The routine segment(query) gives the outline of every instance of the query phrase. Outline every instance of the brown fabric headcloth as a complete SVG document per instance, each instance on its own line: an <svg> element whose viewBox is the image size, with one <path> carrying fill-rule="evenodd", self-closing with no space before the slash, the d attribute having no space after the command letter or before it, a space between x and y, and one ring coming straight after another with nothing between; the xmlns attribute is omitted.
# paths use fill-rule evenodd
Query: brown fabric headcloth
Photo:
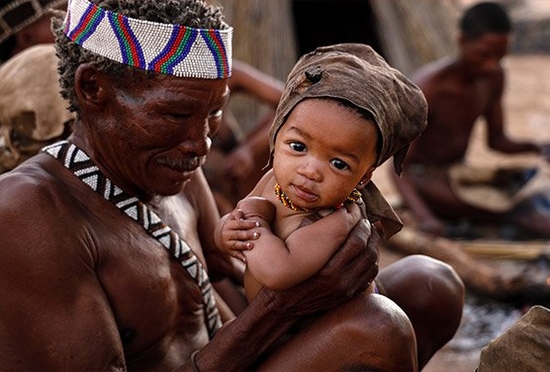
<svg viewBox="0 0 550 372"><path fill-rule="evenodd" d="M368 45L353 43L343 43L319 48L301 57L289 74L269 135L271 153L278 132L295 106L304 99L313 98L333 98L346 100L357 107L367 111L373 116L381 137L382 144L376 165L380 165L393 156L395 173L399 174L410 143L423 132L427 123L427 103L421 90L400 72L392 67ZM371 181L363 191L370 218L380 219L385 227L384 235L390 236L401 229L401 222Z"/></svg>
<svg viewBox="0 0 550 372"><path fill-rule="evenodd" d="M382 165L389 157L394 156L394 169L400 175L403 161L411 141L420 135L426 126L427 110L427 103L421 90L401 73L387 64L369 45L348 43L321 47L301 58L289 74L270 134L270 145L272 150L277 133L294 107L303 99L318 97L329 97L347 100L352 104L371 113L375 120L382 138L382 148L378 160L378 165Z"/></svg>

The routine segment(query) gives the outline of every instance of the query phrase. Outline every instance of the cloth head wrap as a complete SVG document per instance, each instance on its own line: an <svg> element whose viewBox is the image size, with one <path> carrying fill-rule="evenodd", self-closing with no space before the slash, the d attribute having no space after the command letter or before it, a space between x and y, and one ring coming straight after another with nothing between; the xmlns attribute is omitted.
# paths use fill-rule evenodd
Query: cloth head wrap
<svg viewBox="0 0 550 372"><path fill-rule="evenodd" d="M8 38L39 19L51 9L58 8L67 3L67 0L20 0L6 1L4 0L0 5L0 44Z"/></svg>
<svg viewBox="0 0 550 372"><path fill-rule="evenodd" d="M167 24L132 18L101 8L87 0L70 0L64 24L64 32L73 42L90 51L110 59L139 69L182 77L210 79L228 78L231 74L232 48L232 28L228 26L224 29L198 29L176 24Z"/></svg>
<svg viewBox="0 0 550 372"><path fill-rule="evenodd" d="M409 143L421 134L427 123L427 103L421 90L397 70L391 67L370 47L364 44L346 43L318 48L314 51L301 57L289 74L270 132L270 147L272 154L277 134L291 112L298 103L307 98L332 98L345 100L359 108L368 111L373 117L378 128L382 146L378 156L377 167L393 156L395 173L400 174ZM362 191L367 208L367 212L372 222L381 221L386 239L401 229L402 223L391 207L374 184L370 182Z"/></svg>

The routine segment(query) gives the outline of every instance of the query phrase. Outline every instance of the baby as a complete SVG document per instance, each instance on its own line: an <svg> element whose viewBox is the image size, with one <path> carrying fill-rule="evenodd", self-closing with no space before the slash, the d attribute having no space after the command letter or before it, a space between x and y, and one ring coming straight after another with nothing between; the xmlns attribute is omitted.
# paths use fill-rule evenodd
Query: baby
<svg viewBox="0 0 550 372"><path fill-rule="evenodd" d="M369 46L361 44L339 44L320 48L302 57L290 73L270 132L270 143L272 167L258 183L246 198L239 202L236 209L223 217L216 229L215 235L217 246L246 261L245 286L247 298L252 299L263 285L277 291L288 288L310 276L324 266L361 218L366 218L381 228L386 239L398 231L402 223L371 180L374 170L393 155L395 171L399 174L410 142L422 133L426 125L427 105L422 92L398 71L392 68ZM370 291L376 290L372 284Z"/></svg>

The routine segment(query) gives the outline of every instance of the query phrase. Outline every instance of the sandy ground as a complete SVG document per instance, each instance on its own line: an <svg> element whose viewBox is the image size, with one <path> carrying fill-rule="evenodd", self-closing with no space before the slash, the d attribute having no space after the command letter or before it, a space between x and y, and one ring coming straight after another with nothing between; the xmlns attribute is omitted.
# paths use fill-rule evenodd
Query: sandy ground
<svg viewBox="0 0 550 372"><path fill-rule="evenodd" d="M504 100L505 119L507 132L512 138L531 140L541 143L550 143L550 55L507 56L504 62L507 69L507 85ZM478 363L481 346L474 349L462 349L458 346L463 340L453 340L437 353L422 372L473 372ZM468 161L478 164L513 164L538 161L538 156L504 156L493 152L486 147L484 141L485 132L479 122L472 138L472 144L468 154ZM389 162L377 171L373 178L379 187L392 203L399 203L399 198L388 179ZM386 265L401 257L398 253L381 250L381 267ZM468 317L466 311L461 329L473 325L467 322L476 322L475 318Z"/></svg>

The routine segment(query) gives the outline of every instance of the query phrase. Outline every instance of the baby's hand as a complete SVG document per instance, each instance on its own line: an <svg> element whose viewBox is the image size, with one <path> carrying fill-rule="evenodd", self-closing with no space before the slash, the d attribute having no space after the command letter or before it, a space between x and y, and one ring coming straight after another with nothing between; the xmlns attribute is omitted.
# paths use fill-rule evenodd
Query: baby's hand
<svg viewBox="0 0 550 372"><path fill-rule="evenodd" d="M252 240L257 240L260 233L254 230L261 225L257 221L245 219L243 211L238 208L231 212L223 224L221 230L221 242L220 247L230 255L244 261L245 257L241 250L248 250L253 248Z"/></svg>

